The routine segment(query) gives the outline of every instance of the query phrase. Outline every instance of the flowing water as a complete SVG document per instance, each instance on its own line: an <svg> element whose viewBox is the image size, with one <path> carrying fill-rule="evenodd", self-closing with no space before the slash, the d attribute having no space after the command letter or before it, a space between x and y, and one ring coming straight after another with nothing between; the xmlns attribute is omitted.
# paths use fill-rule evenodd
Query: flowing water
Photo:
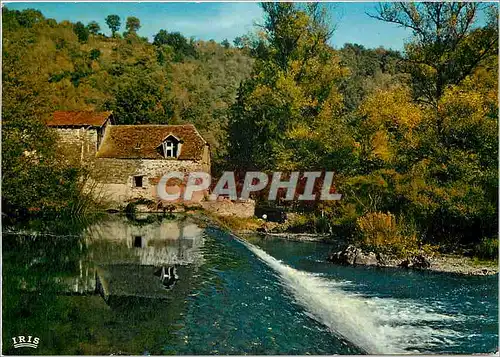
<svg viewBox="0 0 500 357"><path fill-rule="evenodd" d="M251 237L244 241L215 228L201 228L188 218L162 219L134 222L114 216L79 233L51 234L14 232L3 236L3 353L11 354L286 354L487 353L494 352L498 345L498 276L474 277L402 270L335 266L325 261L330 246L319 243L300 243L267 238ZM156 273L159 268L176 265L179 279L172 288L165 289ZM40 337L37 349L14 348L12 336L29 335Z"/></svg>

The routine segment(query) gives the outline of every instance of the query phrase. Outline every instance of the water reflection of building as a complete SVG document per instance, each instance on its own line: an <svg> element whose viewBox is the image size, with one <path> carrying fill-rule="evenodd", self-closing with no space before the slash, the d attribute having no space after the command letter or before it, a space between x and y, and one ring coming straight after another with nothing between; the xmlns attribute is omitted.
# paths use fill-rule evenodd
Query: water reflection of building
<svg viewBox="0 0 500 357"><path fill-rule="evenodd" d="M189 220L156 222L139 226L120 217L112 217L108 221L97 224L83 235L76 233L61 236L40 233L34 234L23 233L3 235L4 253L4 300L11 309L9 324L12 331L29 326L38 329L37 336L46 336L39 348L43 354L89 354L106 355L113 354L140 355L146 351L152 355L165 355L165 347L175 340L178 323L188 308L187 300L201 279L196 272L197 266L202 263L200 251L204 238L203 232ZM164 289L160 280L154 273L158 267L150 264L157 262L166 263L177 262L179 279L170 291ZM64 344L59 343L61 332L73 342L67 350ZM95 295L105 288L103 299ZM104 288L98 289L101 282Z"/></svg>
<svg viewBox="0 0 500 357"><path fill-rule="evenodd" d="M168 296L158 277L154 275L155 270L162 266L178 266L180 277L179 285L184 285L194 269L203 263L201 251L204 241L202 229L188 219L182 220L160 220L150 223L144 223L132 222L121 216L117 216L93 226L86 231L84 242L87 252L79 262L79 275L64 278L58 281L64 285L67 292L76 293L93 293L98 290L107 300L110 296L136 296L160 298Z"/></svg>
<svg viewBox="0 0 500 357"><path fill-rule="evenodd" d="M202 263L200 248L203 244L203 230L189 220L166 220L145 224L132 224L123 217L118 217L112 220L97 224L88 230L86 241L95 264L123 264L128 263L154 266L178 264L183 265L191 264L198 265Z"/></svg>

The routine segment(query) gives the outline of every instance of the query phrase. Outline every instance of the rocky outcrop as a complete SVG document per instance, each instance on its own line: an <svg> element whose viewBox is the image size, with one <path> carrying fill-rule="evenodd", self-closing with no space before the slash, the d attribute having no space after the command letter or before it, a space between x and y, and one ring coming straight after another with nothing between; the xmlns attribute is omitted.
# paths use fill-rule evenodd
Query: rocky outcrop
<svg viewBox="0 0 500 357"><path fill-rule="evenodd" d="M410 269L423 270L469 275L491 275L498 274L498 265L492 265L479 267L474 263L473 259L460 256L439 256L430 257L420 253L405 259L400 259L381 253L366 252L360 248L350 245L345 248L340 250L336 249L331 252L327 259L330 262L341 265L363 265L383 267L397 267Z"/></svg>
<svg viewBox="0 0 500 357"><path fill-rule="evenodd" d="M378 260L376 254L372 252L365 253L361 249L354 246L350 245L342 251L333 252L329 255L328 260L334 263L344 265L378 265Z"/></svg>
<svg viewBox="0 0 500 357"><path fill-rule="evenodd" d="M492 262L489 263L485 262L480 266L473 258L456 255L443 255L438 257L433 258L431 268L431 270L466 275L493 275L498 273L498 263Z"/></svg>
<svg viewBox="0 0 500 357"><path fill-rule="evenodd" d="M428 269L431 267L431 263L429 259L425 256L423 254L419 254L405 259L399 264L400 267L418 269Z"/></svg>
<svg viewBox="0 0 500 357"><path fill-rule="evenodd" d="M331 262L342 265L365 265L387 267L402 267L416 269L429 269L431 265L430 259L422 254L416 255L403 260L392 258L384 254L364 251L360 248L350 245L343 250L331 252L327 259Z"/></svg>

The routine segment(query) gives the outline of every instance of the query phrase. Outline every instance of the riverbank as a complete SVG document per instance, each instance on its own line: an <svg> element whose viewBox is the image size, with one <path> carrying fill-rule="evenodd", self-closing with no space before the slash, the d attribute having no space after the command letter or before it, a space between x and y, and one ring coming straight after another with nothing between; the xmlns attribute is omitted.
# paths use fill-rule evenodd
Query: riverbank
<svg viewBox="0 0 500 357"><path fill-rule="evenodd" d="M384 258L382 262L377 259L375 253L363 253L365 258L356 260L355 257L346 265L359 265L407 269L424 270L436 272L480 276L499 274L498 261L482 260L476 258L463 256L455 254L437 254L431 257L426 257L430 265L424 268L415 264L405 264L403 259L392 259ZM332 240L329 234L302 233L272 233L262 231L262 224L261 220L255 219L244 219L221 217L203 212L197 211L190 214L201 224L216 226L220 227L228 231L243 239L248 239L248 237L258 235L271 239L279 239L291 241L308 242L323 242L331 245L331 249L330 256L340 251L335 248L343 244Z"/></svg>
<svg viewBox="0 0 500 357"><path fill-rule="evenodd" d="M492 261L480 260L476 258L465 257L456 255L441 255L441 256L433 258L429 270L440 272L454 273L466 275L491 275L498 274L498 262Z"/></svg>
<svg viewBox="0 0 500 357"><path fill-rule="evenodd" d="M334 264L355 266L358 265L395 268L410 269L459 274L464 275L493 275L498 273L498 263L495 261L482 260L472 257L467 257L454 254L440 254L436 253L429 255L422 252L403 258L399 258L369 251L365 251L352 245L350 245L340 250L334 248L326 259Z"/></svg>
<svg viewBox="0 0 500 357"><path fill-rule="evenodd" d="M217 221L201 211L169 215L153 214L146 220L137 221L123 214L110 215L91 227L54 234L12 232L4 235L4 295L5 327L4 354L16 354L9 336L21 336L29 325L30 333L40 338L39 352L44 355L113 354L139 355L143 354L208 355L212 354L339 355L370 353L402 354L407 353L446 354L485 353L495 350L498 337L498 280L495 276L476 278L446 274L410 274L398 269L363 269L329 264L325 258L332 245L296 242L274 235L248 235L245 241L222 229ZM168 290L155 273L158 267L177 265L178 280ZM67 344L56 343L62 338ZM36 312L26 316L25 311Z"/></svg>

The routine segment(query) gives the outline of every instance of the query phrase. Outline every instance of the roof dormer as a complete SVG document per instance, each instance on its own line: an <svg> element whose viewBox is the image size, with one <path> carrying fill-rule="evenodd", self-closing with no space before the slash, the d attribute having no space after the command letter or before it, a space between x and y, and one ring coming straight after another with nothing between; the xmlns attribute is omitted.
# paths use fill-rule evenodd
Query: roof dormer
<svg viewBox="0 0 500 357"><path fill-rule="evenodd" d="M163 141L161 145L162 147L162 153L165 158L178 158L181 152L182 142L181 140L174 136L175 135L169 134Z"/></svg>

